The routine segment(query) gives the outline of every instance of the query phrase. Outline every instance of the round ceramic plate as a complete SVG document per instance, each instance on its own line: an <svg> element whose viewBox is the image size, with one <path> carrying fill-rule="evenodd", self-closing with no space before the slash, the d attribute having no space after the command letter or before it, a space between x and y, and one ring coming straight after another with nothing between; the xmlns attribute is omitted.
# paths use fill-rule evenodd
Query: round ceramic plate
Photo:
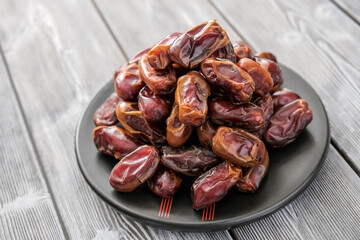
<svg viewBox="0 0 360 240"><path fill-rule="evenodd" d="M234 188L229 192L224 199L208 208L201 210L193 210L191 202L190 187L194 179L185 178L177 194L172 198L161 198L154 195L148 188L147 183L130 193L122 193L114 191L108 181L111 170L118 161L113 158L99 153L93 143L92 132L95 126L93 122L93 115L96 110L114 90L112 81L108 82L93 98L81 117L76 131L75 142L75 148L79 166L86 180L90 186L103 200L123 214L139 222L157 227L180 231L209 231L229 229L261 218L277 210L298 196L312 181L317 174L323 163L327 153L329 142L329 125L327 115L319 97L312 88L303 78L287 67L283 66L284 87L294 90L303 98L308 101L309 105L313 112L313 120L302 133L296 141L281 149L269 149L270 159L270 166L267 175L259 189L253 194L240 193Z"/></svg>

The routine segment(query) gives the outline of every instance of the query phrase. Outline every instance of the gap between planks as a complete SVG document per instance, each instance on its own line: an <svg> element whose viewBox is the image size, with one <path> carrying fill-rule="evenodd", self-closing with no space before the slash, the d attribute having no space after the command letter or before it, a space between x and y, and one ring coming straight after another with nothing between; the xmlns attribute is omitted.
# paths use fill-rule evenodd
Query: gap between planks
<svg viewBox="0 0 360 240"><path fill-rule="evenodd" d="M360 168L359 170L350 158L345 151L343 151L337 143L336 140L331 137L330 139L330 143L342 157L356 174L360 177ZM224 20L230 26L234 32L239 35L240 39L244 40L252 49L254 49L243 36L233 25L229 20L216 6L211 0L207 0L209 3L214 9ZM345 11L334 2L334 4L344 11L346 13ZM351 15L347 15L351 18L356 22L358 23L356 20L351 17ZM328 0L332 2L334 1L332 0Z"/></svg>
<svg viewBox="0 0 360 240"><path fill-rule="evenodd" d="M35 143L34 138L30 130L29 124L26 117L23 106L20 99L19 95L14 83L9 66L2 47L1 42L0 44L0 54L5 66L6 72L9 78L12 90L13 90L17 104L18 104L21 117L24 123L26 133L30 143L30 147L33 152L41 174L45 184L47 191L49 191L50 198L52 202L63 234L65 238L65 239L69 239L69 236L62 218L61 217L60 213L51 188L47 178L45 172L44 166L40 160L39 152L38 151Z"/></svg>
<svg viewBox="0 0 360 240"><path fill-rule="evenodd" d="M360 21L352 14L346 9L340 5L337 1L338 0L328 0L331 2L341 11L346 15L353 21L357 24L360 25Z"/></svg>

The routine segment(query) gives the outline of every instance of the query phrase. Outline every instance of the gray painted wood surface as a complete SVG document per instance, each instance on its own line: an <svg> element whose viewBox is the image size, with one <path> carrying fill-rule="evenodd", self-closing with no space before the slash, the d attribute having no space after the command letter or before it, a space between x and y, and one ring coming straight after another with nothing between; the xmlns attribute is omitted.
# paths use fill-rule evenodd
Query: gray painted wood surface
<svg viewBox="0 0 360 240"><path fill-rule="evenodd" d="M242 35L257 51L264 50L275 52L279 60L302 75L314 88L321 97L329 114L332 138L342 151L344 151L360 173L360 166L360 123L359 119L360 115L360 83L359 79L360 73L360 49L358 45L360 37L360 27L349 18L331 2L324 0L289 1L284 0L276 1L225 1L213 0L216 6ZM242 14L237 14L240 8Z"/></svg>
<svg viewBox="0 0 360 240"><path fill-rule="evenodd" d="M357 0L332 0L335 4L347 14L351 18L356 22L359 24L360 24L360 2Z"/></svg>
<svg viewBox="0 0 360 240"><path fill-rule="evenodd" d="M39 239L63 239L64 237L59 220L50 195L36 158L32 144L28 135L16 97L14 93L2 58L0 58L0 107L1 111L0 118L0 202L0 239L22 239L26 238Z"/></svg>
<svg viewBox="0 0 360 240"><path fill-rule="evenodd" d="M2 0L0 4L0 41L3 47L13 81L25 114L24 120L19 112L10 84L6 88L6 94L0 96L1 110L13 111L23 129L15 137L11 134L1 135L0 143L12 143L10 153L5 151L5 158L20 163L26 158L26 167L19 169L22 176L38 179L33 183L24 179L23 188L43 193L47 200L42 202L41 207L30 206L16 215L1 217L0 237L9 236L16 238L25 238L39 233L32 229L52 229L47 234L45 230L42 238L103 239L228 239L232 237L240 239L354 239L360 236L357 224L360 220L360 179L332 146L328 158L318 176L302 195L286 207L262 220L233 230L211 233L176 233L140 225L117 213L97 198L84 181L77 166L73 150L73 138L77 120L93 94L110 78L115 68L136 52L156 42L166 35L176 31L182 31L203 21L215 18L227 31L233 41L239 38L238 32L258 50L272 50L285 63L311 81L327 106L332 124L333 139L354 163L358 162L358 145L351 140L357 140L359 125L354 120L358 113L358 82L354 77L358 72L359 54L350 50L359 39L358 27L332 3L318 0L307 2L308 7L285 2L252 2L240 3L197 1L112 1L108 0L92 2L84 0L74 1L69 0L48 2L44 0ZM0 193L0 202L7 198L15 200L24 193L6 189ZM27 121L35 145L33 149L26 134L23 120ZM39 160L45 172L42 176L34 157L34 149L38 150ZM353 113L354 118L344 119L346 125L340 125L345 111ZM3 77L7 77L0 64L1 90L3 92ZM26 142L24 150L15 148L17 142ZM251 29L246 23L256 21L258 28ZM336 103L338 99L345 102L344 110ZM277 41L267 41L260 36L269 36ZM5 181L13 176L0 176L1 183ZM59 221L53 206L59 207ZM10 117L4 118L0 114L0 121L10 121ZM10 165L0 171L10 172ZM49 184L49 191L44 183L44 176ZM337 86L345 87L343 91L336 91ZM62 233L60 221L64 223L64 233ZM18 231L21 224L28 227ZM348 34L353 34L353 40L347 38ZM55 202L51 203L50 192ZM37 219L42 215L47 219ZM6 100L12 98L10 105ZM271 15L266 9L272 9ZM269 27L278 24L278 28ZM307 11L305 15L300 11Z"/></svg>

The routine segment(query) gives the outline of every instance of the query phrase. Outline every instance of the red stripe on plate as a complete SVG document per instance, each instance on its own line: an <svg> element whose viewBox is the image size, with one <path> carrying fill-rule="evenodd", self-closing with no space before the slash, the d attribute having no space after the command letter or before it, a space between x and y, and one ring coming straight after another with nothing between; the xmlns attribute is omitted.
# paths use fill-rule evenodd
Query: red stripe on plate
<svg viewBox="0 0 360 240"><path fill-rule="evenodd" d="M209 208L206 208L205 219L206 220L207 220L208 214L208 212Z"/></svg>
<svg viewBox="0 0 360 240"><path fill-rule="evenodd" d="M159 211L158 215L159 217L162 210L164 199L163 197L162 199Z"/></svg>
<svg viewBox="0 0 360 240"><path fill-rule="evenodd" d="M212 216L211 220L214 220L215 206L215 202L213 205L213 209Z"/></svg>
<svg viewBox="0 0 360 240"><path fill-rule="evenodd" d="M168 198L164 198L164 203L161 215L161 217L163 217L165 208L166 207L167 199Z"/></svg>
<svg viewBox="0 0 360 240"><path fill-rule="evenodd" d="M166 218L169 218L170 213L172 205L173 199L173 197L171 197L170 201L169 210L168 210Z"/></svg>

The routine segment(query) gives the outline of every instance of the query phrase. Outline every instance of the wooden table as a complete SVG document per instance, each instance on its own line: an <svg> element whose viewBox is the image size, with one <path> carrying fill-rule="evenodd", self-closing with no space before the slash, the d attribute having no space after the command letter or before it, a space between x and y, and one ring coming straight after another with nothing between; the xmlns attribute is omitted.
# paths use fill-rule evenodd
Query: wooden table
<svg viewBox="0 0 360 240"><path fill-rule="evenodd" d="M356 0L344 0L262 1L230 0L161 0L157 1L143 0L65 0L57 1L35 0L0 0L0 41L1 45L0 80L0 239L191 239L360 239L360 92L360 3ZM98 198L87 185L78 168L74 152L74 132L80 114L91 98L111 77L115 69L123 63L136 52L155 43L166 35L176 31L183 31L208 19L216 19L227 31L232 40L245 39L256 51L267 50L277 53L278 59L302 75L314 88L321 97L327 109L331 126L331 146L325 163L315 180L297 199L277 212L259 221L228 231L201 233L172 232L141 225L121 215Z"/></svg>

